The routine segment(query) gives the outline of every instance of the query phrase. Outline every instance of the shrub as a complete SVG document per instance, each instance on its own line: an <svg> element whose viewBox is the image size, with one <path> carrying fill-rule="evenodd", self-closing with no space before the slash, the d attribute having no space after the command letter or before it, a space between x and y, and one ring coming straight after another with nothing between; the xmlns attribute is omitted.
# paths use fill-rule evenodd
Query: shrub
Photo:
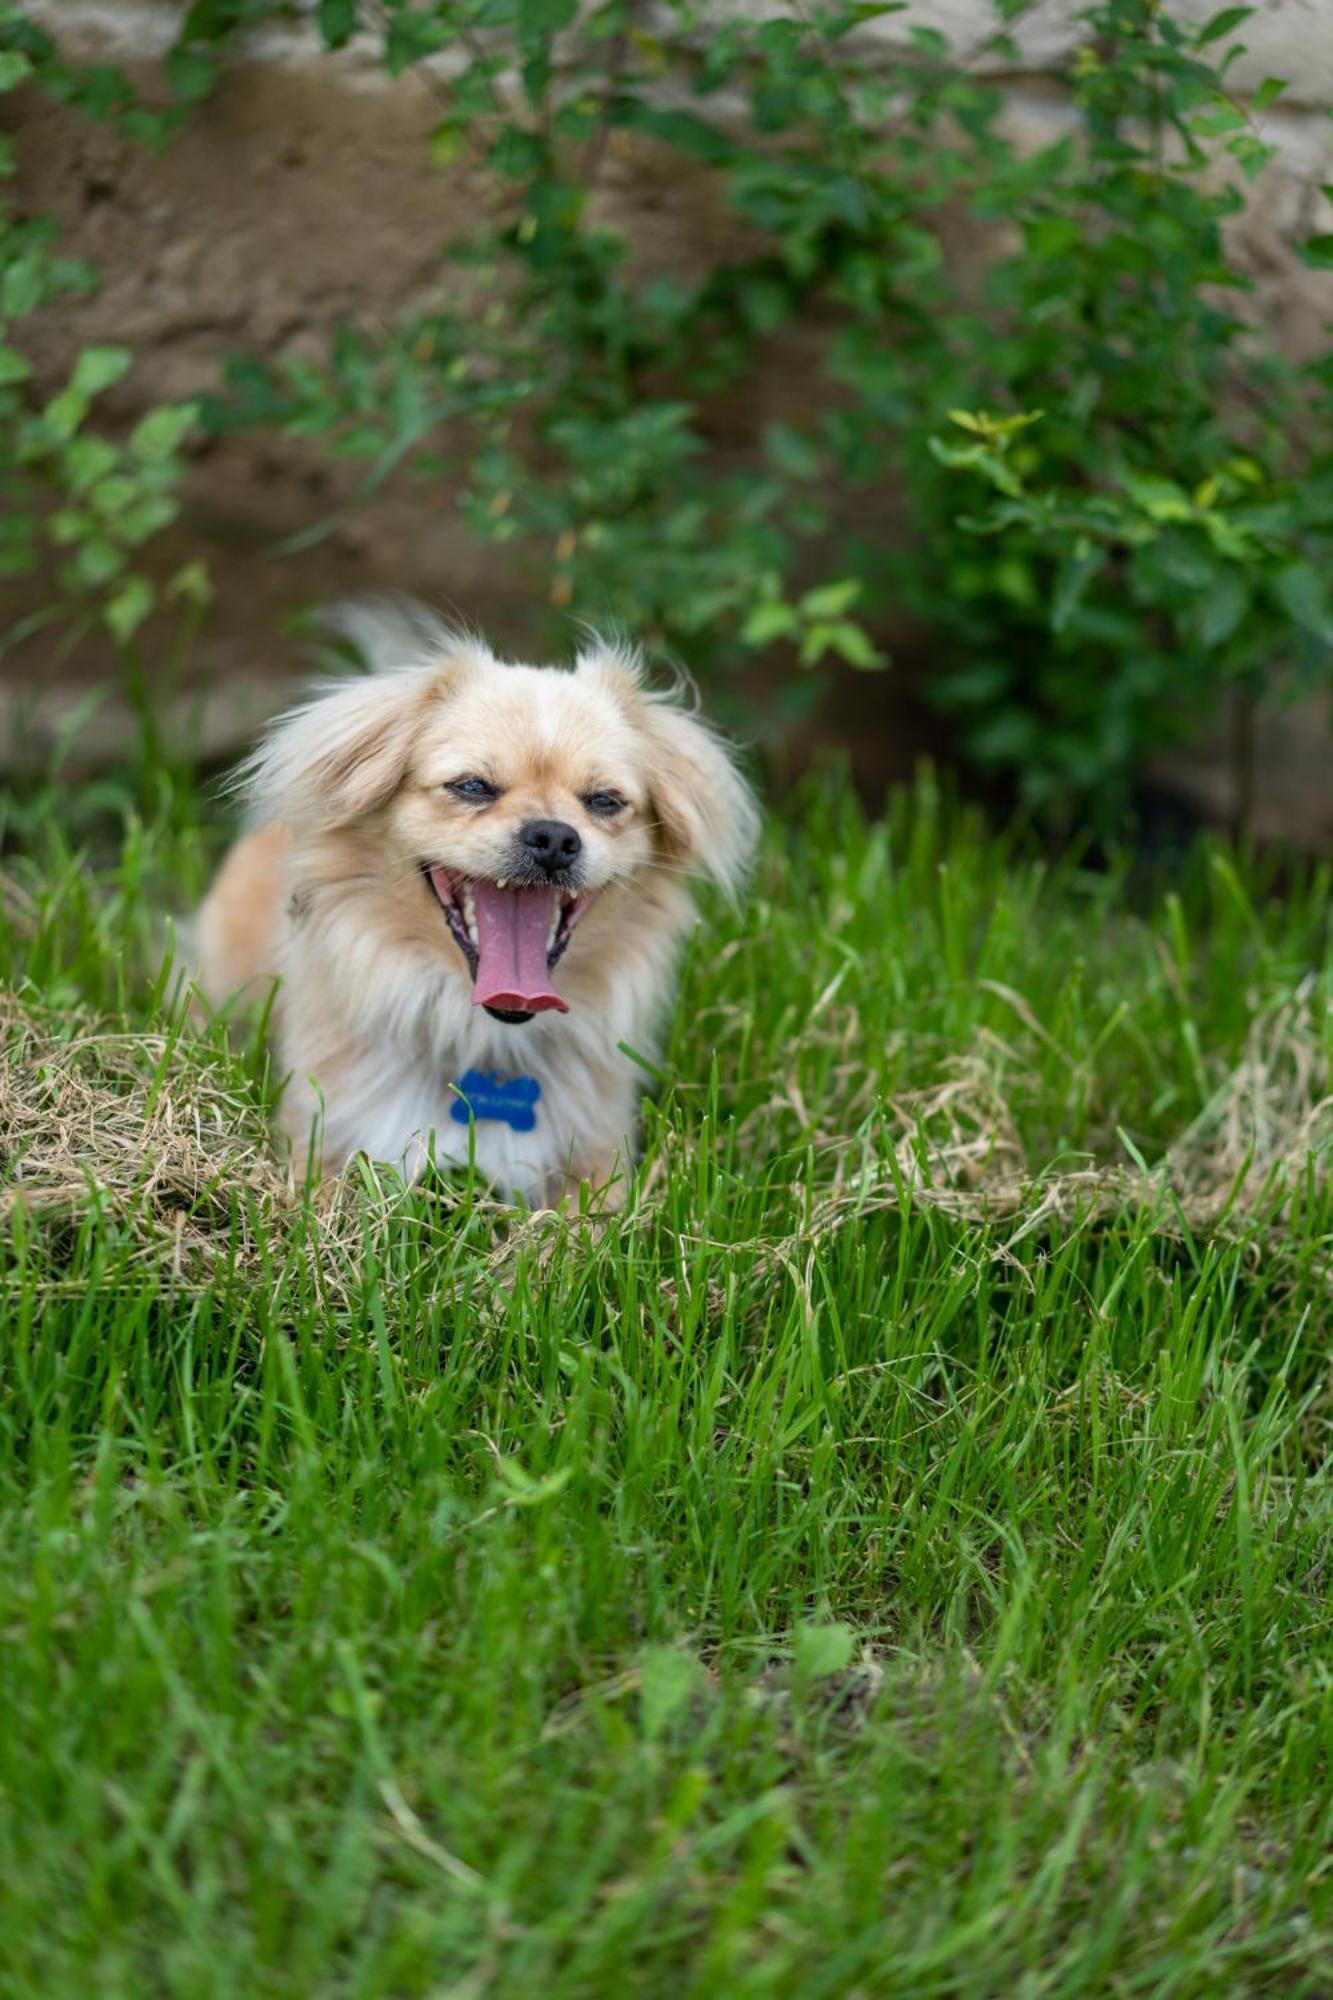
<svg viewBox="0 0 1333 2000"><path fill-rule="evenodd" d="M95 285L97 276L85 263L60 255L51 218L25 216L0 199L0 496L0 579L48 572L53 600L24 618L19 634L63 617L72 620L76 632L98 618L117 641L127 643L159 599L158 588L135 567L135 552L177 516L176 490L183 468L179 449L196 416L192 404L165 405L147 411L124 442L115 441L94 424L96 398L123 379L132 366L132 353L116 345L84 349L58 391L38 405L32 395L33 363L23 341L23 324L38 308ZM102 116L116 117L129 132L150 140L164 138L170 124L136 105L127 86L114 72L72 69L61 61L51 39L33 28L16 5L0 3L0 97L31 79L56 97ZM198 564L188 564L163 595L199 602L207 587ZM13 144L0 139L0 182L14 171Z"/></svg>
<svg viewBox="0 0 1333 2000"><path fill-rule="evenodd" d="M1166 738L1192 728L1230 692L1236 702L1327 681L1333 658L1333 453L1328 426L1329 365L1299 372L1243 321L1236 307L1246 284L1227 266L1220 225L1244 200L1217 157L1252 178L1270 156L1226 91L1209 52L1249 11L1233 7L1187 34L1148 0L1109 0L1085 15L1097 38L1080 52L1072 77L1082 134L1043 155L1040 178L1014 200L1000 183L988 198L1022 227L1021 246L991 269L985 310L966 332L966 397L995 410L951 411L952 436L930 440L943 481L916 455L918 505L953 662L938 691L962 719L977 755L1021 771L1028 791L1043 800L1116 790ZM956 519L958 474L969 479L971 511ZM1283 86L1270 80L1258 96L1271 103Z"/></svg>
<svg viewBox="0 0 1333 2000"><path fill-rule="evenodd" d="M1070 67L1079 127L1031 158L1000 129L1001 96L928 28L912 28L905 58L868 64L858 32L897 6L828 0L758 19L679 0L649 16L629 0L318 1L311 29L331 50L368 35L392 75L445 50L452 58L431 150L437 168L478 149L511 190L506 220L448 254L467 265L466 306L443 303L374 339L343 327L323 361L239 355L198 414L207 428L269 425L365 463L362 496L393 476L454 485L475 534L513 546L561 612L619 620L721 681L747 654L783 647L779 717L800 715L831 660L870 670L885 663L870 634L903 601L927 620L937 665L928 691L958 722L965 750L1044 807L1114 812L1151 751L1214 709L1224 689L1248 700L1327 680L1332 656L1333 457L1327 437L1329 362L1298 371L1242 319L1220 231L1270 154L1226 85L1246 7L1188 26L1155 0L1103 0L1082 15L1089 35ZM591 220L589 199L609 146L628 138L663 144L715 176L738 222L737 246L696 281L637 269L624 236ZM754 436L742 467L722 468L715 420L768 349L794 329L817 338L820 377L805 407ZM283 8L271 0L195 0L166 68L175 103L145 135L157 140L213 84L229 40ZM145 119L121 80L64 70L48 45L36 79L99 115ZM862 495L894 484L911 498L912 546L903 553L854 530ZM963 213L983 221L996 244L983 284L949 260L950 220ZM116 570L104 617L127 624L148 600ZM123 547L78 507L63 510L77 547ZM21 396L8 386L2 450L15 463ZM167 506L160 481L146 514L113 485L134 523ZM59 487L69 481L58 444L38 456ZM33 35L11 7L0 48ZM1002 17L990 53L1007 51Z"/></svg>

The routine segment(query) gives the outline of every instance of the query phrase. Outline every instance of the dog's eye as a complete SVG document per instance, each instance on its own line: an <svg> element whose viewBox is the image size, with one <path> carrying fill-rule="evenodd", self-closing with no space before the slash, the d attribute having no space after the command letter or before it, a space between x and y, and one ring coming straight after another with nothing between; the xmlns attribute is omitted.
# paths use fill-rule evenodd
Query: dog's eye
<svg viewBox="0 0 1333 2000"><path fill-rule="evenodd" d="M592 792L583 796L582 803L591 814L599 817L610 818L623 811L627 802L616 793L604 790Z"/></svg>
<svg viewBox="0 0 1333 2000"><path fill-rule="evenodd" d="M457 780L446 783L444 789L460 798L475 802L483 802L493 800L499 796L498 788L477 775L467 775Z"/></svg>

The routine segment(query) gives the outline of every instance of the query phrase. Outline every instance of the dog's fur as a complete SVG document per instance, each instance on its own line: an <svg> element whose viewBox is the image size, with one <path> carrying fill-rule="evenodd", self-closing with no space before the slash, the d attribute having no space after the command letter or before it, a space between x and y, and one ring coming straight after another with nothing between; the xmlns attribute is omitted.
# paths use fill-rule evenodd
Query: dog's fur
<svg viewBox="0 0 1333 2000"><path fill-rule="evenodd" d="M475 1161L497 1188L529 1202L550 1203L580 1179L603 1187L619 1181L630 1162L638 1069L620 1045L651 1059L672 987L676 951L694 916L686 879L706 873L734 894L744 877L758 827L754 801L723 746L676 698L648 690L637 654L596 642L568 669L508 664L414 608L358 610L346 623L376 670L367 677L335 682L276 724L243 773L254 829L229 852L198 917L199 988L217 1006L251 983L281 977L275 1009L280 1062L289 1075L280 1120L301 1165L332 1173L360 1150L417 1174L428 1156ZM594 892L550 977L569 1009L506 1023L473 1002L472 973L426 870L503 886L522 866L519 830L534 820L564 822L583 839L576 888ZM523 1074L541 1084L536 1130L526 1134L490 1118L468 1127L451 1117L455 1082L466 1070ZM448 789L475 775L497 794L478 801ZM607 817L607 794L624 803Z"/></svg>

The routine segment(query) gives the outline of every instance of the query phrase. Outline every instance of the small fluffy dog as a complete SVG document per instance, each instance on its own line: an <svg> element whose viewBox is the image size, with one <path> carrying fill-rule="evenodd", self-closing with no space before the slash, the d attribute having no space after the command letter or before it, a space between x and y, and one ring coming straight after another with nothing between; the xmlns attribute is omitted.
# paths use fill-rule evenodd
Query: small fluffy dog
<svg viewBox="0 0 1333 2000"><path fill-rule="evenodd" d="M755 802L719 740L673 698L649 690L636 653L596 642L568 669L503 663L417 607L353 607L338 619L375 671L332 684L276 723L241 775L255 827L231 849L198 915L199 986L215 1006L255 981L280 976L275 1012L281 1064L290 1074L280 1120L300 1159L331 1173L360 1150L415 1175L428 1159L475 1161L496 1187L530 1203L551 1203L578 1181L607 1186L629 1165L639 1070L620 1045L650 1058L671 993L676 952L693 916L687 878L707 874L733 894L741 885L758 830Z"/></svg>

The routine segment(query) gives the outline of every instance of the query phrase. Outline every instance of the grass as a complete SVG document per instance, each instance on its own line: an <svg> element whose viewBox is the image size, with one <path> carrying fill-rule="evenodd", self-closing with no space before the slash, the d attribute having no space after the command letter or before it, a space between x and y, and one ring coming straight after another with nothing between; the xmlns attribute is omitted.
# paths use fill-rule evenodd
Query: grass
<svg viewBox="0 0 1333 2000"><path fill-rule="evenodd" d="M160 976L163 909L189 899L218 840L169 784L134 812L49 791L13 807L4 907L0 1192L6 1218L0 1394L0 1966L14 1995L360 1996L1328 1994L1333 1988L1333 1622L1330 1618L1330 879L1203 845L1167 876L1050 863L941 804L928 781L869 826L834 780L812 788L771 833L755 901L739 921L712 912L693 949L629 1212L621 1219L508 1215L461 1179L406 1193L368 1165L314 1200L291 1199L262 1145L271 1085L259 1050L185 1032ZM72 810L121 828L89 845Z"/></svg>

